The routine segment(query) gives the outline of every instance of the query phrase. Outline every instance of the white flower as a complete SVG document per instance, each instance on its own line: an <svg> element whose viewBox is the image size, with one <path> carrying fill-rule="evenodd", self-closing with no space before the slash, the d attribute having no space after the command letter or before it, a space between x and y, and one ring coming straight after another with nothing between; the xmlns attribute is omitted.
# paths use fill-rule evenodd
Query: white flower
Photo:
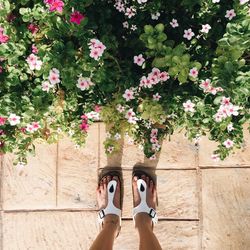
<svg viewBox="0 0 250 250"><path fill-rule="evenodd" d="M39 57L34 54L30 54L26 60L31 70L40 70L42 65L42 61L39 58Z"/></svg>
<svg viewBox="0 0 250 250"><path fill-rule="evenodd" d="M208 33L211 28L212 27L208 24L204 24L206 25L202 25L202 29L201 32L204 33Z"/></svg>
<svg viewBox="0 0 250 250"><path fill-rule="evenodd" d="M212 160L216 162L220 160L220 158L218 154L212 154L211 157Z"/></svg>
<svg viewBox="0 0 250 250"><path fill-rule="evenodd" d="M117 140L121 139L121 135L118 133L117 132L114 136L115 140Z"/></svg>
<svg viewBox="0 0 250 250"><path fill-rule="evenodd" d="M100 60L99 59L103 54L106 48L106 47L102 42L97 39L91 39L89 44L90 52L90 57L96 60Z"/></svg>
<svg viewBox="0 0 250 250"><path fill-rule="evenodd" d="M136 29L137 31L137 26L136 25L132 25L131 28L131 30L135 31Z"/></svg>
<svg viewBox="0 0 250 250"><path fill-rule="evenodd" d="M161 96L160 97L159 93L155 93L157 94L153 95L153 100L158 101L160 100Z"/></svg>
<svg viewBox="0 0 250 250"><path fill-rule="evenodd" d="M129 101L136 98L134 96L134 91L130 89L126 89L125 94L124 92L123 97L127 100L125 101Z"/></svg>
<svg viewBox="0 0 250 250"><path fill-rule="evenodd" d="M171 20L170 25L174 28L178 27L179 25L177 20L176 19L172 19L172 22Z"/></svg>
<svg viewBox="0 0 250 250"><path fill-rule="evenodd" d="M195 35L191 28L187 30L184 30L184 34L183 37L189 40L191 40L194 35Z"/></svg>
<svg viewBox="0 0 250 250"><path fill-rule="evenodd" d="M136 13L136 9L135 8L131 6L130 8L126 8L125 14L128 18L132 18L131 17L135 16Z"/></svg>
<svg viewBox="0 0 250 250"><path fill-rule="evenodd" d="M52 88L52 85L48 82L50 81L44 81L42 84L42 90L48 92L49 92L50 88Z"/></svg>
<svg viewBox="0 0 250 250"><path fill-rule="evenodd" d="M87 113L86 112L86 116L90 119L94 120L95 121L99 121L100 119L100 114L98 112L92 111Z"/></svg>
<svg viewBox="0 0 250 250"><path fill-rule="evenodd" d="M199 73L196 67L195 67L191 69L189 73L189 77L190 76L194 78L197 78L198 77L198 73Z"/></svg>
<svg viewBox="0 0 250 250"><path fill-rule="evenodd" d="M95 84L88 78L81 77L83 76L81 74L78 79L78 82L76 86L83 91L83 90L87 90L91 87L89 86L93 86Z"/></svg>
<svg viewBox="0 0 250 250"><path fill-rule="evenodd" d="M129 28L129 24L126 20L124 23L123 21L123 27L125 28Z"/></svg>
<svg viewBox="0 0 250 250"><path fill-rule="evenodd" d="M146 3L148 1L146 0L138 0L136 1L140 4Z"/></svg>
<svg viewBox="0 0 250 250"><path fill-rule="evenodd" d="M8 120L11 126L14 126L20 123L20 116L16 116L18 115L12 113L12 114L9 115Z"/></svg>
<svg viewBox="0 0 250 250"><path fill-rule="evenodd" d="M212 0L213 3L219 3L221 1L219 0Z"/></svg>
<svg viewBox="0 0 250 250"><path fill-rule="evenodd" d="M107 153L111 154L114 150L114 147L112 146L108 146L107 150L106 148L107 152Z"/></svg>
<svg viewBox="0 0 250 250"><path fill-rule="evenodd" d="M144 59L142 54L137 55L139 56L134 56L134 63L138 65L138 66L142 66L145 61L145 59Z"/></svg>
<svg viewBox="0 0 250 250"><path fill-rule="evenodd" d="M152 20L158 20L161 14L158 12L154 13L152 13L151 16Z"/></svg>
<svg viewBox="0 0 250 250"><path fill-rule="evenodd" d="M232 148L234 146L234 142L232 140L228 139L227 140L223 142L223 145L227 148Z"/></svg>
<svg viewBox="0 0 250 250"><path fill-rule="evenodd" d="M242 5L250 1L248 0L240 0L240 4Z"/></svg>
<svg viewBox="0 0 250 250"><path fill-rule="evenodd" d="M121 113L125 111L125 107L120 104L118 104L116 108L119 113Z"/></svg>
<svg viewBox="0 0 250 250"><path fill-rule="evenodd" d="M236 15L235 11L233 10L235 9L230 9L232 10L227 10L226 13L225 17L229 19L230 20L232 20Z"/></svg>
<svg viewBox="0 0 250 250"><path fill-rule="evenodd" d="M227 131L230 132L234 130L233 123L229 123L227 127Z"/></svg>
<svg viewBox="0 0 250 250"><path fill-rule="evenodd" d="M189 112L194 113L195 111L194 106L195 108L195 104L190 101L192 100L189 100L184 103L183 104L184 110L185 112Z"/></svg>

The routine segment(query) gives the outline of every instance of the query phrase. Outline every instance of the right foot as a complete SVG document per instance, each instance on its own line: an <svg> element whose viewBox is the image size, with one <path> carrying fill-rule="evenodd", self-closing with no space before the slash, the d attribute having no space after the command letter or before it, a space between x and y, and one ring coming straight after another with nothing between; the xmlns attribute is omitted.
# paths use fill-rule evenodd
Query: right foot
<svg viewBox="0 0 250 250"><path fill-rule="evenodd" d="M157 196L156 187L152 180L147 176L142 174L141 179L145 181L147 185L146 202L148 206L154 208L152 209L156 209L156 202ZM140 228L141 226L150 225L151 228L152 222L150 216L146 213L140 213L136 215L135 220L136 227ZM137 185L137 180L140 179L136 176L134 176L132 181L133 195L133 199L134 207L135 207L139 205L141 201L140 196Z"/></svg>

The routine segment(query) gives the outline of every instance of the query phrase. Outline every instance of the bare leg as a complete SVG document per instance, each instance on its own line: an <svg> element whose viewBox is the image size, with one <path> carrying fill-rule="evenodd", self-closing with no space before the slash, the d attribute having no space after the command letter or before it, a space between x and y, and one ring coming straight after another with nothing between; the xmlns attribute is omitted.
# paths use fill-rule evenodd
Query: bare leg
<svg viewBox="0 0 250 250"><path fill-rule="evenodd" d="M117 235L119 227L119 219L117 215L108 215L104 218L103 227L101 231L90 248L90 250L112 250L113 248L114 240ZM112 179L111 175L103 178L99 185L97 189L97 198L99 209L105 208L107 205L108 200L107 199L107 186L108 184ZM117 187L116 189L113 204L118 208L120 208L120 185L118 177L114 176L113 179L117 180Z"/></svg>
<svg viewBox="0 0 250 250"><path fill-rule="evenodd" d="M135 226L138 231L140 240L139 250L160 250L162 249L160 245L158 240L153 232L152 223L152 221L148 214L144 213L140 213L136 215L135 222ZM148 180L150 179L144 175L141 178L146 182L148 187L147 190L147 199L146 199L148 206L153 207L155 210L156 202L156 188L152 181ZM140 201L140 197L137 188L137 184L136 182L138 178L134 176L133 183L134 205L135 206L139 205Z"/></svg>

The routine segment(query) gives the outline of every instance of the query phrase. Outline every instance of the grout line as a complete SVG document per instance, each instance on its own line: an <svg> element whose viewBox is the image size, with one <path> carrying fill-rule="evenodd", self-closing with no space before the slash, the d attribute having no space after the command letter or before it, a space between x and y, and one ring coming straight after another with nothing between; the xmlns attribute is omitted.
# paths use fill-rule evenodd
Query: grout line
<svg viewBox="0 0 250 250"><path fill-rule="evenodd" d="M56 160L56 204L55 204L57 208L58 204L58 169L59 155L59 142L58 140L56 147L56 155L57 153Z"/></svg>
<svg viewBox="0 0 250 250"><path fill-rule="evenodd" d="M249 169L250 167L250 166L239 166L235 165L237 166L227 166L229 167L225 166L200 166L198 167L202 170L205 169L203 170L210 169L216 169L214 170L223 169Z"/></svg>
<svg viewBox="0 0 250 250"><path fill-rule="evenodd" d="M4 156L2 156L4 155L0 156L0 210L4 209L3 208L3 199L4 201L3 196L3 180L4 182L3 177L4 175L3 170L4 172L3 167L3 160Z"/></svg>
<svg viewBox="0 0 250 250"><path fill-rule="evenodd" d="M197 182L198 206L198 216L199 220L198 233L198 249L202 250L203 240L203 212L202 195L202 171L199 164L199 152L200 148L198 145L197 150L196 158L197 170Z"/></svg>

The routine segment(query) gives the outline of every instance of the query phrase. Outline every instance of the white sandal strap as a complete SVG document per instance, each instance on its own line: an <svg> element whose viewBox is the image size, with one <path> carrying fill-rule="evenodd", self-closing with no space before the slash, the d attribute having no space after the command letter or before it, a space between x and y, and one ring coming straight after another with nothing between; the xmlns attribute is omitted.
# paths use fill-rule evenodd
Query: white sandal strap
<svg viewBox="0 0 250 250"><path fill-rule="evenodd" d="M102 223L106 215L111 214L119 216L120 220L120 226L121 224L121 210L114 206L113 202L116 189L117 185L117 181L113 180L109 182L107 187L108 195L108 203L106 208L99 211L98 215L98 219L99 223Z"/></svg>
<svg viewBox="0 0 250 250"><path fill-rule="evenodd" d="M134 208L133 209L133 219L135 223L135 216L139 213L147 213L152 219L152 221L155 225L158 221L158 218L155 209L152 209L154 208L148 206L146 202L146 199L147 185L145 181L141 179L137 180L137 187L140 197L141 201L139 205Z"/></svg>

